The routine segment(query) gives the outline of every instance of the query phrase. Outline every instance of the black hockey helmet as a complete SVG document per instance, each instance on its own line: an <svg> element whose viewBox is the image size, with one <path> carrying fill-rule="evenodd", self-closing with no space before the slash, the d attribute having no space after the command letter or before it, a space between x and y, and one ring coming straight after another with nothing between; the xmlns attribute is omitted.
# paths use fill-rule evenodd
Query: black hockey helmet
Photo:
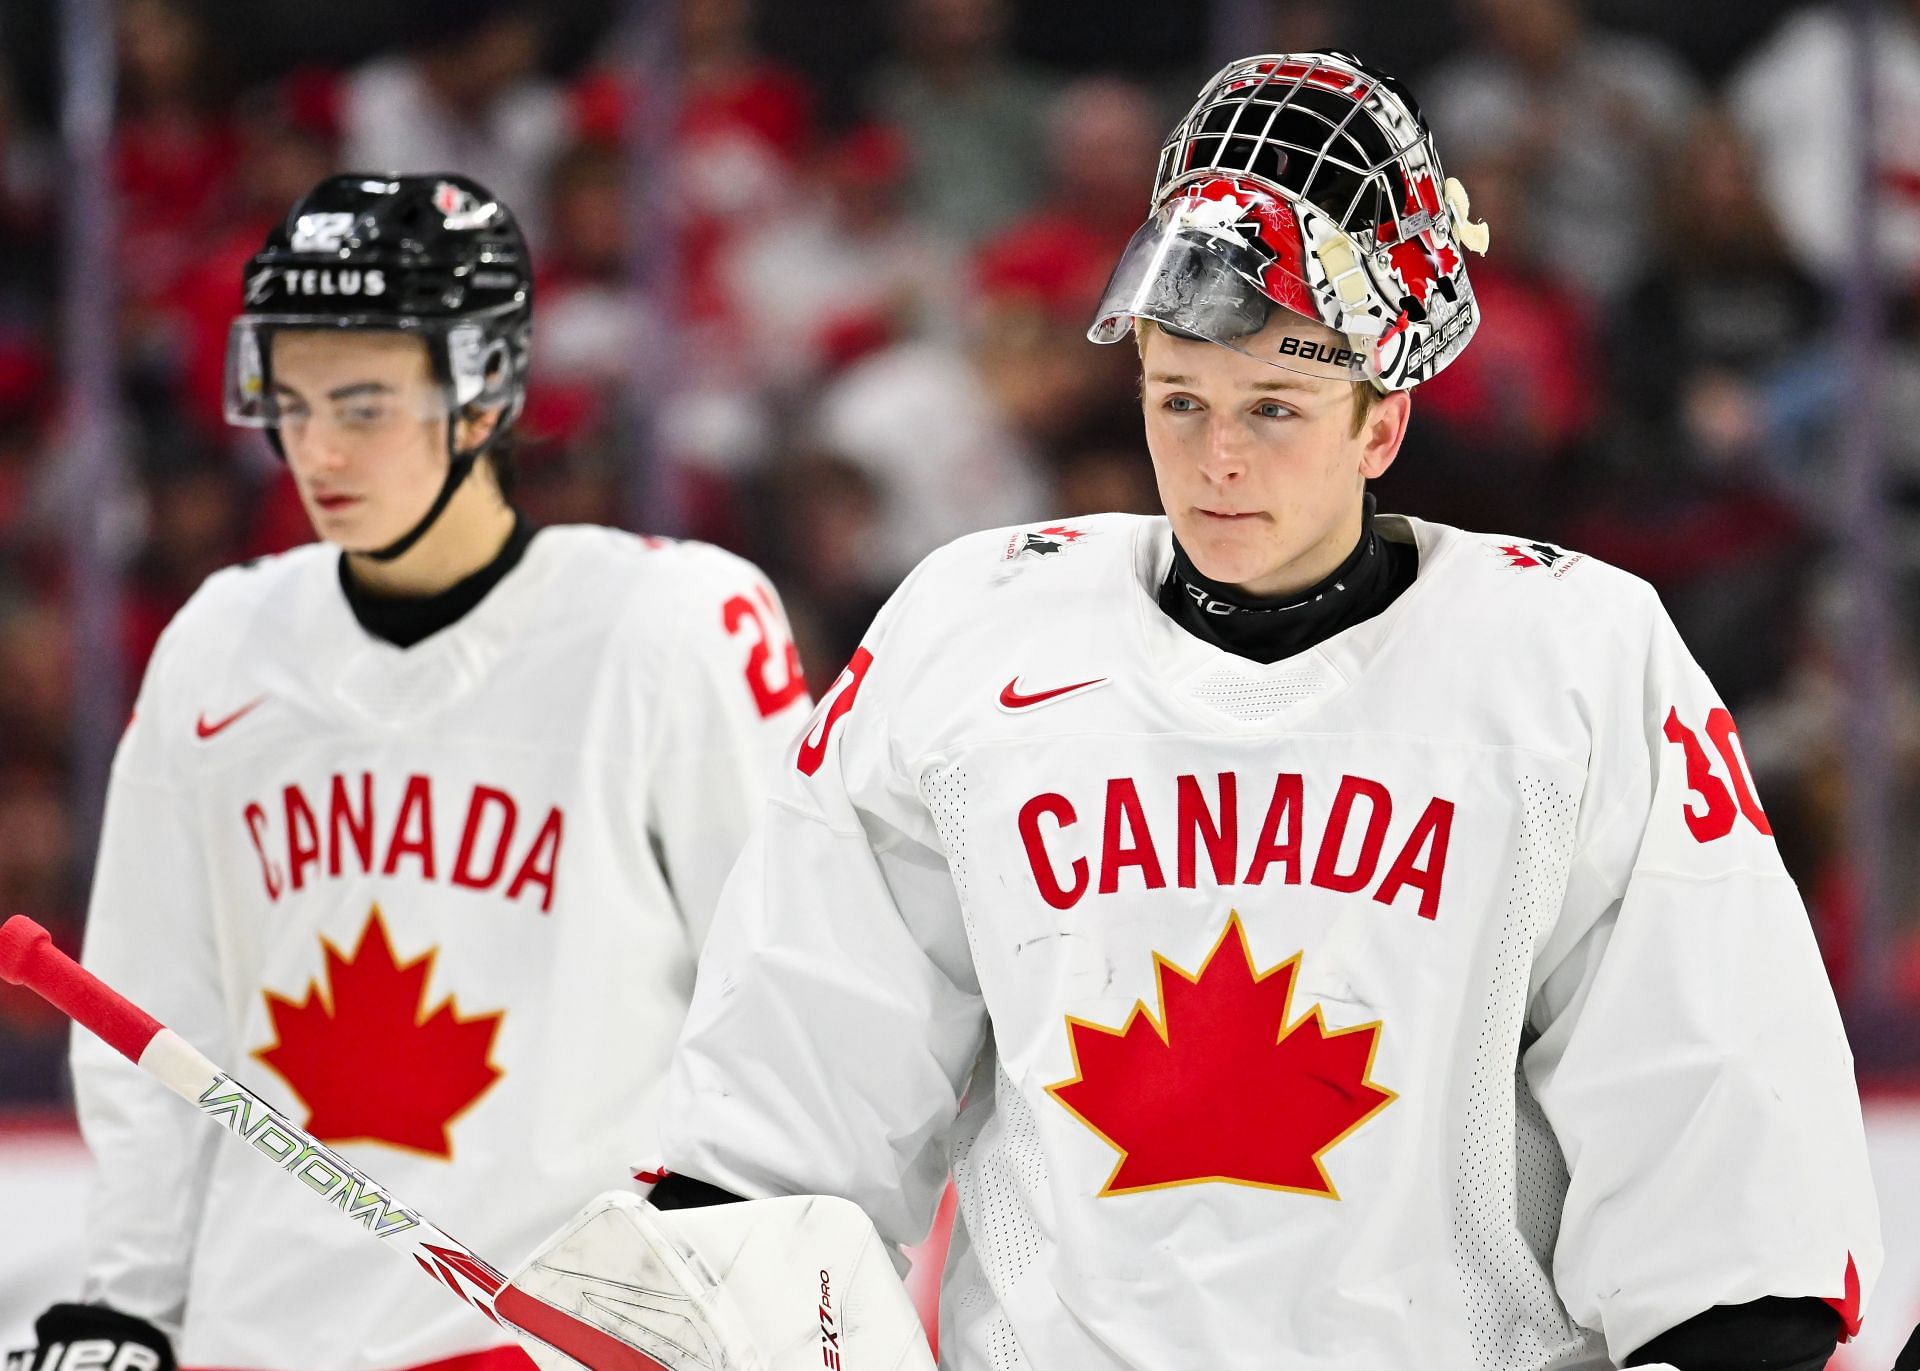
<svg viewBox="0 0 1920 1371"><path fill-rule="evenodd" d="M427 347L448 422L449 472L435 503L410 533L373 555L384 560L401 555L427 531L478 460L506 434L524 406L531 342L532 267L524 236L512 212L479 183L455 174L399 175L348 173L327 177L296 203L246 267L242 309L229 334L224 400L226 416L234 424L264 428L279 451L279 420L271 374L271 336L276 329L389 329L420 335ZM500 409L501 413L488 438L470 451L457 449L453 418L467 411Z"/></svg>

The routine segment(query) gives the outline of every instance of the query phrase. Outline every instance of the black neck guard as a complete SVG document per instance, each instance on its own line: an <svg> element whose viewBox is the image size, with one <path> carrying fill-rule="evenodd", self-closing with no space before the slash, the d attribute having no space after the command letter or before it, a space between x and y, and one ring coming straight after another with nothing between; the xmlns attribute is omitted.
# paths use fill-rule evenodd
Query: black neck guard
<svg viewBox="0 0 1920 1371"><path fill-rule="evenodd" d="M359 584L353 577L346 553L341 555L338 566L339 582L355 618L369 634L406 649L465 617L520 562L538 529L516 510L512 531L498 554L487 565L443 591L427 596L399 596L378 594Z"/></svg>
<svg viewBox="0 0 1920 1371"><path fill-rule="evenodd" d="M1374 528L1375 500L1370 493L1365 498L1362 532L1353 551L1331 575L1298 594L1272 598L1256 597L1200 574L1175 539L1173 564L1157 598L1162 611L1194 636L1232 653L1266 664L1300 653L1385 610L1414 580L1418 567L1418 551L1412 545L1384 540Z"/></svg>

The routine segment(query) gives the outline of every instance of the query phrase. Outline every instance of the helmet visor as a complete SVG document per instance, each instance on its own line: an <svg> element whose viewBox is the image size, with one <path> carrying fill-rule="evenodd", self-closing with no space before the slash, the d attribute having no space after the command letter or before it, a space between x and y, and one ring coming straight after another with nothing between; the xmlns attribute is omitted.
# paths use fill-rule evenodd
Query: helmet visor
<svg viewBox="0 0 1920 1371"><path fill-rule="evenodd" d="M223 385L223 408L228 422L244 427L277 428L330 419L342 432L374 435L401 424L446 418L452 408L445 388L431 372L409 374L370 348L367 367L328 368L324 380L303 386L297 376L274 373L276 335L299 332L344 334L337 318L262 318L250 316L237 319L230 329Z"/></svg>
<svg viewBox="0 0 1920 1371"><path fill-rule="evenodd" d="M442 327L405 319L389 325L363 320L343 321L339 315L246 315L235 320L230 329L223 382L223 409L227 421L238 426L267 428L309 419L321 410L343 421L357 416L366 423L440 419L465 406L487 408L507 403L512 370L506 342L471 321ZM370 359L366 377L347 374L321 394L308 394L274 369L276 336L303 332L324 334L405 333L419 337L427 349L430 365L426 378L383 375L392 369Z"/></svg>
<svg viewBox="0 0 1920 1371"><path fill-rule="evenodd" d="M1148 319L1175 332L1227 347L1262 362L1316 378L1352 381L1372 380L1372 348L1350 346L1346 339L1323 340L1266 328L1278 312L1311 318L1277 303L1269 291L1278 275L1283 293L1310 300L1309 286L1278 264L1270 250L1228 227L1213 227L1187 214L1162 210L1138 230L1121 255L1086 336L1095 343L1113 343L1125 337L1136 319Z"/></svg>

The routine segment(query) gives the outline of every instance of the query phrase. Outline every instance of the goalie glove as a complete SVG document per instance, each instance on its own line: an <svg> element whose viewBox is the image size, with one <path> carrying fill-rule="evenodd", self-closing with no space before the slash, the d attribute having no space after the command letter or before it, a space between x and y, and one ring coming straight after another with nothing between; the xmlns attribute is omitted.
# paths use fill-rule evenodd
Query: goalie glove
<svg viewBox="0 0 1920 1371"><path fill-rule="evenodd" d="M152 1324L102 1305L65 1303L52 1306L35 1321L37 1348L10 1353L5 1358L6 1371L174 1371L178 1367L167 1336Z"/></svg>
<svg viewBox="0 0 1920 1371"><path fill-rule="evenodd" d="M934 1363L912 1304L872 1223L856 1205L833 1197L793 1196L663 1213L630 1193L612 1192L593 1201L532 1256L495 1300L497 1312L526 1334L542 1337L540 1300L586 1320L644 1356L630 1363L635 1371L900 1371L933 1371ZM575 1371L581 1363L528 1341L524 1347L544 1371Z"/></svg>

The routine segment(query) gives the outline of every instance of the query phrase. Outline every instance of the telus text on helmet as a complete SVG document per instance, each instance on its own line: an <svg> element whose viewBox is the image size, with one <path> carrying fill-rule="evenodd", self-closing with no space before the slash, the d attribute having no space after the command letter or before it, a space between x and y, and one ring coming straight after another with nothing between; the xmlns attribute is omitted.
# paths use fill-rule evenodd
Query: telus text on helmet
<svg viewBox="0 0 1920 1371"><path fill-rule="evenodd" d="M377 297L385 294L386 286L383 269L288 268L280 271L282 289L286 294L312 296L350 296Z"/></svg>

